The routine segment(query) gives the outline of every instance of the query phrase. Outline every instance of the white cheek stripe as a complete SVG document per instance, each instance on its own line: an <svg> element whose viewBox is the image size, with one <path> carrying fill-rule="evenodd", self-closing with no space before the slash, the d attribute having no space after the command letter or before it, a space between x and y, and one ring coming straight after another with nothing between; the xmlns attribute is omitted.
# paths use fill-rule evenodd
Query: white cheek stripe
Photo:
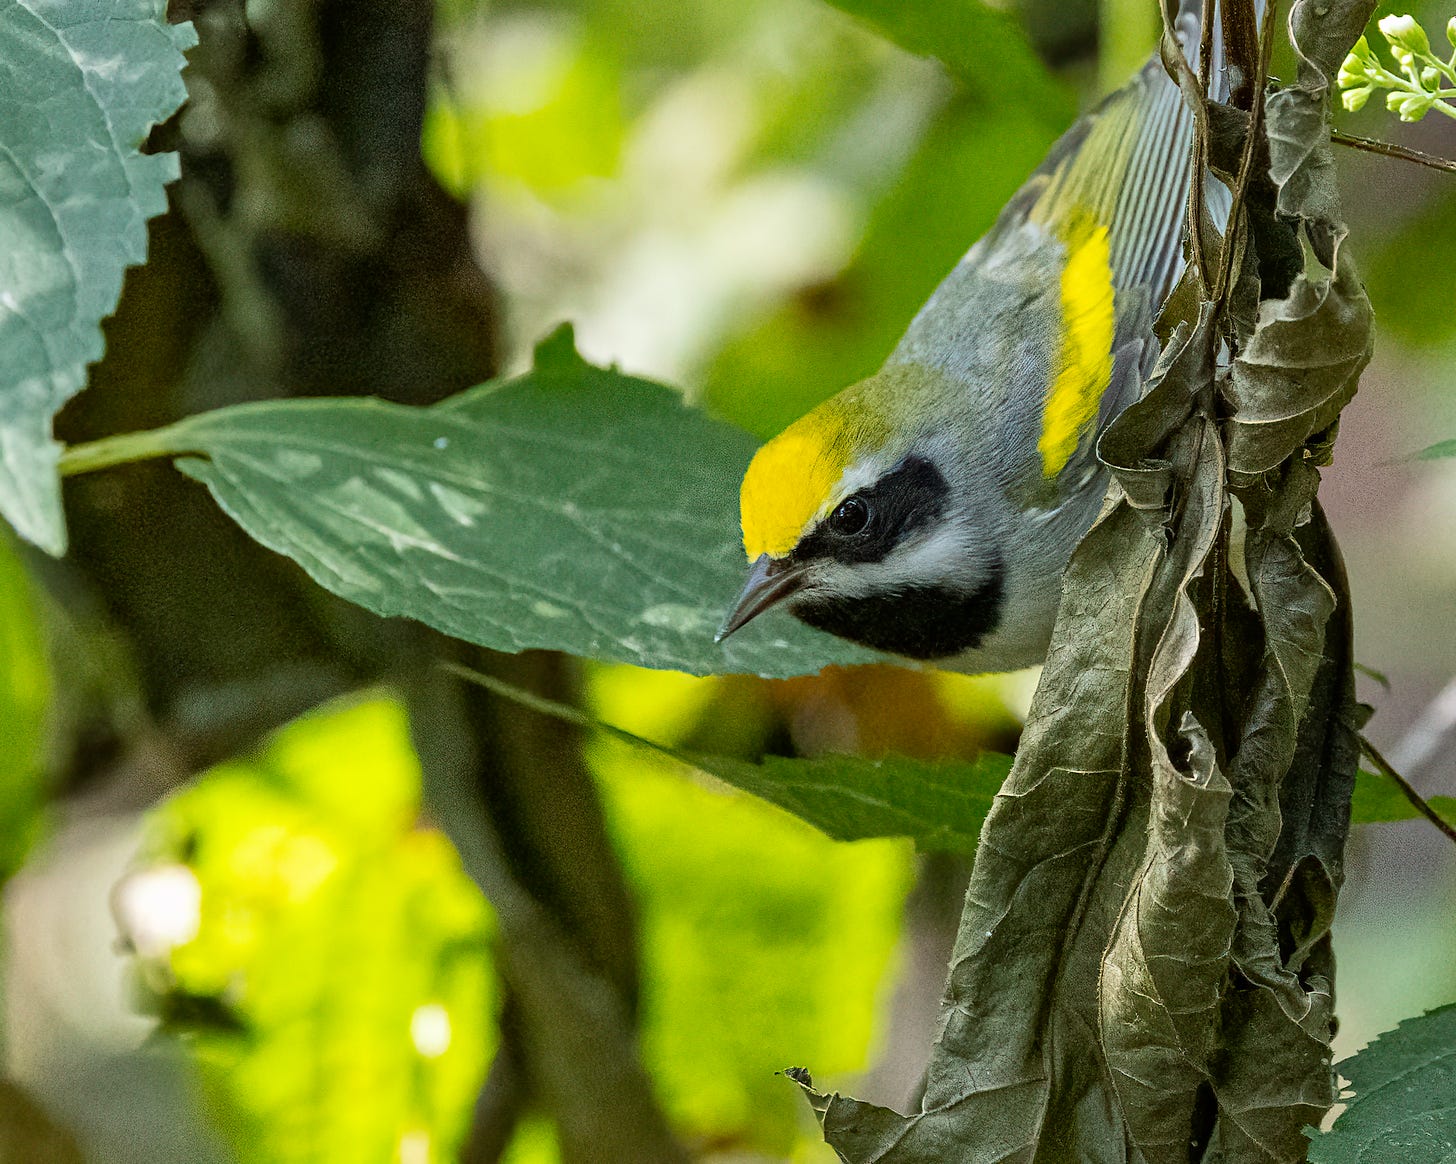
<svg viewBox="0 0 1456 1164"><path fill-rule="evenodd" d="M855 598L914 586L949 582L972 588L982 580L976 568L984 559L974 532L955 522L945 522L896 548L881 562L845 564L830 560L819 563L813 579L815 587L841 596Z"/></svg>

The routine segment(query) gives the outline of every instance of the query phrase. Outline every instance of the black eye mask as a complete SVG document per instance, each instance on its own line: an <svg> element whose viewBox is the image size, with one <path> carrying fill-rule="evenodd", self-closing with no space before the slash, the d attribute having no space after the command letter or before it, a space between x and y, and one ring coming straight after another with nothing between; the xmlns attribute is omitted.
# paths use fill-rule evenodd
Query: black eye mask
<svg viewBox="0 0 1456 1164"><path fill-rule="evenodd" d="M796 563L826 558L849 564L880 562L915 529L943 514L950 489L938 469L929 460L910 456L874 484L844 500L833 513L802 538L790 557Z"/></svg>

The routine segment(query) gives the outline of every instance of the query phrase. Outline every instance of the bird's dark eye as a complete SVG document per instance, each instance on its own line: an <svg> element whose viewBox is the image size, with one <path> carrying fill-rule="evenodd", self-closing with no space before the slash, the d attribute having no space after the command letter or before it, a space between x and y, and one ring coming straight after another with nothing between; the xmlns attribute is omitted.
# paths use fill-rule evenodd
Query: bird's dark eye
<svg viewBox="0 0 1456 1164"><path fill-rule="evenodd" d="M831 514L828 523L831 529L836 533L843 536L852 536L864 530L869 523L870 511L868 504L859 496L851 496L840 503Z"/></svg>

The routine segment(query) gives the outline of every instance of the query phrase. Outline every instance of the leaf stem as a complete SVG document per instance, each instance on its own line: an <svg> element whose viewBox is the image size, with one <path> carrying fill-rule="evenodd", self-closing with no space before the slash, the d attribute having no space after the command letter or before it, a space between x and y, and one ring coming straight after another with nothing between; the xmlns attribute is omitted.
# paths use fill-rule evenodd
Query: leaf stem
<svg viewBox="0 0 1456 1164"><path fill-rule="evenodd" d="M1331 140L1336 144L1414 163L1450 173L1456 173L1456 161L1407 147L1350 134L1337 130L1331 130ZM1456 110L1451 115L1456 118Z"/></svg>
<svg viewBox="0 0 1456 1164"><path fill-rule="evenodd" d="M1363 752L1381 773L1396 784L1414 808L1427 819L1452 842L1456 844L1456 827L1444 819L1425 799L1381 754L1362 733L1359 740Z"/></svg>
<svg viewBox="0 0 1456 1164"><path fill-rule="evenodd" d="M600 720L576 708L542 696L508 682L453 661L437 660L436 665L444 671L537 713L580 728L597 731L665 759L702 771L688 759L664 745Z"/></svg>
<svg viewBox="0 0 1456 1164"><path fill-rule="evenodd" d="M202 449L190 448L176 439L176 425L151 430L121 434L67 447L61 454L58 467L62 478L145 460L191 453L202 453Z"/></svg>

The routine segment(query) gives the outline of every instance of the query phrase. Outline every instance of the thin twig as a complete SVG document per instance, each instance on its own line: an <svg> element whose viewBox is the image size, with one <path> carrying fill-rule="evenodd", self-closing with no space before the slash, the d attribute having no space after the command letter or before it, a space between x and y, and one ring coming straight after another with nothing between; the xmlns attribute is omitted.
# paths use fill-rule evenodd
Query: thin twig
<svg viewBox="0 0 1456 1164"><path fill-rule="evenodd" d="M1411 148L1347 133L1331 129L1331 139L1333 143L1355 149L1418 164L1449 173L1456 173L1456 161Z"/></svg>
<svg viewBox="0 0 1456 1164"><path fill-rule="evenodd" d="M1254 99L1232 196L1230 212L1221 249L1214 298L1222 307L1231 280L1236 230L1245 210L1244 205L1253 170L1258 138L1263 131L1263 94L1267 79L1272 52L1275 17L1279 0L1270 0L1259 33L1257 69L1253 84Z"/></svg>
<svg viewBox="0 0 1456 1164"><path fill-rule="evenodd" d="M1190 163L1191 178L1185 213L1190 265L1197 277L1200 299L1207 299L1212 284L1207 258L1203 250L1203 236L1202 232L1205 154L1207 139L1205 97L1205 88L1198 75L1185 56L1176 34L1176 0L1164 0L1160 6L1163 22L1162 57L1165 67L1171 70L1194 119L1194 138ZM1205 9L1211 8L1212 4L1205 0Z"/></svg>
<svg viewBox="0 0 1456 1164"><path fill-rule="evenodd" d="M1366 756L1384 776L1395 782L1412 806L1425 817L1452 842L1456 844L1456 827L1439 815L1418 791L1393 767L1389 763L1365 736L1361 734L1360 741L1361 747Z"/></svg>

